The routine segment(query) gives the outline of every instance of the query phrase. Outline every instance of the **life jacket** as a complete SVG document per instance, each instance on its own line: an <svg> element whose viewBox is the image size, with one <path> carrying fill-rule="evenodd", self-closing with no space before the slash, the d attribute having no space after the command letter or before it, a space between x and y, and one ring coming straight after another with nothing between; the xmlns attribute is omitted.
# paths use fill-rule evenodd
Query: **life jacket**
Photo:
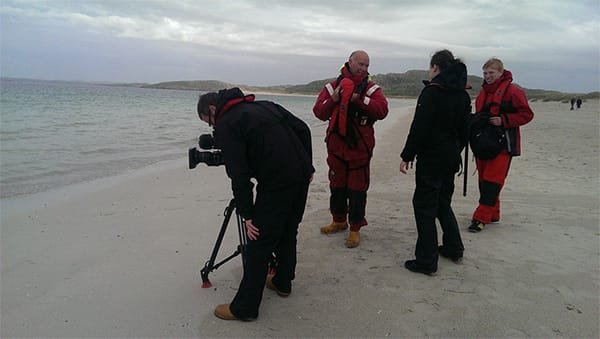
<svg viewBox="0 0 600 339"><path fill-rule="evenodd" d="M359 107L350 102L353 94L356 93L361 96L365 95L369 82L369 76L364 77L361 82L357 84L349 77L349 72L346 64L342 69L340 74L336 80L334 85L328 84L326 86L331 94L337 86L341 86L341 94L339 103L335 108L330 119L328 131L330 133L334 132L347 139L350 145L355 143L355 136L352 129L352 118L367 119L368 115Z"/></svg>
<svg viewBox="0 0 600 339"><path fill-rule="evenodd" d="M348 123L347 119L348 115L348 110L350 103L351 98L354 91L354 83L350 79L346 78L342 78L339 82L339 86L341 86L341 94L340 101L332 113L332 116L330 120L331 131L336 130L336 129L341 136L345 137L347 133ZM336 82L336 89L338 85Z"/></svg>
<svg viewBox="0 0 600 339"><path fill-rule="evenodd" d="M489 84L483 83L480 93L476 99L476 111L487 111L493 116L500 116L500 106L508 88L511 84L513 79L511 71L505 70L497 83Z"/></svg>
<svg viewBox="0 0 600 339"><path fill-rule="evenodd" d="M505 70L499 80L492 84L483 83L482 88L476 100L476 112L480 112L484 111L488 112L493 116L501 116L503 121L503 126L498 128L503 131L506 141L506 149L511 156L517 156L521 154L520 135L520 131L519 126L526 124L533 118L533 113L527 103L527 99L521 88L511 83L513 78L511 71ZM514 104L522 102L518 107ZM508 125L512 127L504 127Z"/></svg>
<svg viewBox="0 0 600 339"><path fill-rule="evenodd" d="M341 83L343 79L349 80L352 84L353 89L348 92L359 94L361 97L366 94L369 83L369 76L364 77L360 83L356 84L342 74L336 79L335 86L336 87ZM349 103L347 110L350 117L359 118L368 116L366 112L365 112L359 107L353 103ZM376 85L377 87L376 89L380 87Z"/></svg>

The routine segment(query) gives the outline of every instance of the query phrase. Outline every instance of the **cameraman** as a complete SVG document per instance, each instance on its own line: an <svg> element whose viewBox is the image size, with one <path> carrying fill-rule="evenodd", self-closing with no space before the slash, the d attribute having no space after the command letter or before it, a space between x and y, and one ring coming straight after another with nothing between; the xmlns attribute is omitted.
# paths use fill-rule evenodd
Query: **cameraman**
<svg viewBox="0 0 600 339"><path fill-rule="evenodd" d="M312 164L311 134L307 125L280 105L267 101L254 101L254 95L244 95L238 87L200 95L197 108L200 119L214 127L215 144L222 152L227 174L230 178L237 211L244 220L249 241L243 254L245 258L244 274L237 293L231 303L217 306L214 313L217 317L227 320L252 320L257 317L264 286L275 291L280 297L287 297L291 292L291 283L295 276L297 233L298 226L303 216L309 183L315 170ZM276 275L267 277L268 262L273 252L277 260ZM253 199L253 185L251 178L257 180L256 199Z"/></svg>

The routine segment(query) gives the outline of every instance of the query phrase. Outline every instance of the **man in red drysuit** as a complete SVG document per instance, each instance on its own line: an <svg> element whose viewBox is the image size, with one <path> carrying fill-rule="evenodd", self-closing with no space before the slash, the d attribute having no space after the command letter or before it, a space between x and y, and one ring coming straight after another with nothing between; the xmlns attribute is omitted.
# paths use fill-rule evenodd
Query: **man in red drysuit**
<svg viewBox="0 0 600 339"><path fill-rule="evenodd" d="M388 104L381 87L368 79L369 56L365 51L359 50L353 52L342 68L337 79L325 85L318 97L313 109L315 116L321 120L329 122L326 137L331 195L330 200L330 209L333 219L332 223L320 229L321 233L330 234L342 231L350 227L350 231L345 245L350 248L357 247L360 242L359 229L368 224L365 218L366 196L369 185L369 166L375 143L373 123L377 120L385 119L388 112Z"/></svg>

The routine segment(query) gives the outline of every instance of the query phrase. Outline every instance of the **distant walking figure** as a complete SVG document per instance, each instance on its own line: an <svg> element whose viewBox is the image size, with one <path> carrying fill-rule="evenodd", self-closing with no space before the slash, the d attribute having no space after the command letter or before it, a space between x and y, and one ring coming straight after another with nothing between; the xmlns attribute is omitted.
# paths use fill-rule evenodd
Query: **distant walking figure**
<svg viewBox="0 0 600 339"><path fill-rule="evenodd" d="M570 103L571 105L570 110L574 110L574 107L576 100L575 98L571 98Z"/></svg>
<svg viewBox="0 0 600 339"><path fill-rule="evenodd" d="M576 105L577 109L580 109L582 104L582 100L581 98L577 98Z"/></svg>

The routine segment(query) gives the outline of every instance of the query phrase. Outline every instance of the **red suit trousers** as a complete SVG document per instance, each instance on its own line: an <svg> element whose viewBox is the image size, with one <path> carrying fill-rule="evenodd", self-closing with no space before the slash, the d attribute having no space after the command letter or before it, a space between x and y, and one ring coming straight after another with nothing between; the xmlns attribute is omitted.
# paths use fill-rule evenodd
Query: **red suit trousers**
<svg viewBox="0 0 600 339"><path fill-rule="evenodd" d="M369 177L370 175L368 159L353 161L346 161L330 153L327 158L327 162L329 166L329 176L331 193L330 200L330 209L334 221L341 222L349 221L351 231L357 231L363 226L368 224L365 217L367 190L369 186Z"/></svg>
<svg viewBox="0 0 600 339"><path fill-rule="evenodd" d="M500 202L499 195L501 190L504 185L509 170L512 157L507 151L503 151L494 158L489 160L484 160L476 159L476 164L478 172L480 197L478 206L474 212L472 219L485 224L500 220Z"/></svg>

